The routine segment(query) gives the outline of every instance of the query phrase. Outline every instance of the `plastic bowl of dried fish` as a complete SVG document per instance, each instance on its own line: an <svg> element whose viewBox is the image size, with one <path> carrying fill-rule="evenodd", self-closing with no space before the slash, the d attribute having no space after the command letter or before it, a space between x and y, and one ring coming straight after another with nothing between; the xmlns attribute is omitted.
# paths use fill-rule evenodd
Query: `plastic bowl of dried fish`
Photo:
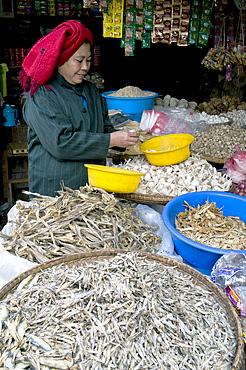
<svg viewBox="0 0 246 370"><path fill-rule="evenodd" d="M176 252L183 257L184 261L188 264L206 275L210 275L212 268L218 259L226 253L235 252L241 253L246 251L246 198L242 196L226 192L212 191L200 191L183 194L169 201L163 210L162 215L164 223L171 233Z"/></svg>
<svg viewBox="0 0 246 370"><path fill-rule="evenodd" d="M135 192L139 184L141 177L146 174L141 172L136 171L107 166L101 165L89 164L85 164L88 170L88 177L90 186L101 188L109 192L124 193L131 193Z"/></svg>
<svg viewBox="0 0 246 370"><path fill-rule="evenodd" d="M190 144L194 141L194 136L189 134L181 133L175 134L169 134L156 137L148 140L141 144L140 149L145 155L151 165L162 166L177 164L185 160L189 157L190 153Z"/></svg>

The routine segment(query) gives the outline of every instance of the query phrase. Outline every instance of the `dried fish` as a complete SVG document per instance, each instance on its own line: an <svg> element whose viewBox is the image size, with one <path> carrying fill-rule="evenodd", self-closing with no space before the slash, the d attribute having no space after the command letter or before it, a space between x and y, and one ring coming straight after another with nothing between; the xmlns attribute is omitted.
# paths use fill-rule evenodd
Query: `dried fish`
<svg viewBox="0 0 246 370"><path fill-rule="evenodd" d="M223 211L217 207L216 202L209 202L208 200L202 205L200 204L196 207L192 207L185 200L184 204L185 210L177 215L175 222L176 228L180 233L192 240L202 244L216 248L239 250L246 250L246 224L238 217L228 216L224 216Z"/></svg>
<svg viewBox="0 0 246 370"><path fill-rule="evenodd" d="M152 253L157 252L162 239L155 234L157 228L147 224L133 214L133 205L127 202L122 203L113 195L101 189L86 186L74 191L64 186L56 198L48 197L42 197L35 199L36 203L27 208L20 203L17 203L18 213L16 218L13 222L14 228L12 235L5 235L0 231L0 235L4 240L4 249L14 254L34 262L42 263L61 255L99 249L124 249L139 250Z"/></svg>
<svg viewBox="0 0 246 370"><path fill-rule="evenodd" d="M127 370L134 369L149 370L180 369L189 370L226 370L231 368L237 349L237 340L234 329L230 325L226 311L213 296L209 290L201 286L188 274L180 271L174 266L167 266L157 261L151 261L135 252L129 252L125 254L118 253L115 257L82 262L78 261L73 265L62 264L43 269L34 276L35 282L28 280L22 288L10 293L1 301L8 313L8 318L3 323L2 341L0 341L0 367L17 368L18 363L27 364L26 369L63 369L85 370L98 369ZM15 324L17 316L19 322L29 322L21 343L9 334L7 322Z"/></svg>

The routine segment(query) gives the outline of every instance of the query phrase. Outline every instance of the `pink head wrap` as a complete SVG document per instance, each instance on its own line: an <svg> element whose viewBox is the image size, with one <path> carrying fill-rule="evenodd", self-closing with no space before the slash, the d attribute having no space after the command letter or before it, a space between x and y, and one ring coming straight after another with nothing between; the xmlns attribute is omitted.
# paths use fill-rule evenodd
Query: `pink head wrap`
<svg viewBox="0 0 246 370"><path fill-rule="evenodd" d="M64 64L78 49L87 39L91 45L93 41L91 31L83 26L81 22L74 20L70 20L60 24L49 33L37 41L31 49L25 58L22 65L22 71L20 72L19 79L21 85L24 91L30 90L31 97L36 92L40 85L45 85L50 79L56 67Z"/></svg>

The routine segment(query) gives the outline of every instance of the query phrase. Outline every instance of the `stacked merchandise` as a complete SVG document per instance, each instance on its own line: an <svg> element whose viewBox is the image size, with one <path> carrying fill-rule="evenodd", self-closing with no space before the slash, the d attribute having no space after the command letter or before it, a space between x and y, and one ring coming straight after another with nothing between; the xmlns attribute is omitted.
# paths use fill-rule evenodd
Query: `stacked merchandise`
<svg viewBox="0 0 246 370"><path fill-rule="evenodd" d="M109 28L110 20L111 22L111 29L114 18L110 13L111 8L115 14L114 16L116 19L117 8L107 7L105 7L105 1L101 3L99 7L104 13L104 37L122 37L121 47L124 47L126 56L134 55L135 43L136 40L141 41L143 48L149 48L151 43L155 43L159 42L168 44L175 42L179 45L187 45L189 23L190 1L170 0L126 0L125 4L123 21L122 26L122 32L123 36L113 35Z"/></svg>
<svg viewBox="0 0 246 370"><path fill-rule="evenodd" d="M123 29L124 27L124 36L121 43L121 47L124 47L126 56L134 55L135 44L135 40L138 40L142 42L142 47L150 47L151 39L151 32L153 29L154 5L154 0L127 0L125 6L125 15Z"/></svg>
<svg viewBox="0 0 246 370"><path fill-rule="evenodd" d="M199 47L207 44L211 26L211 0L196 1L176 0L127 0L123 4L121 0L101 0L99 3L99 10L103 12L103 33L104 37L112 37L121 38L121 47L125 49L125 56L134 56L135 41L140 41L142 48L149 48L151 43L159 43L168 44L175 43L179 46L195 45Z"/></svg>
<svg viewBox="0 0 246 370"><path fill-rule="evenodd" d="M31 14L32 10L32 0L26 0L22 1L18 0L16 2L16 11L18 15L27 14Z"/></svg>
<svg viewBox="0 0 246 370"><path fill-rule="evenodd" d="M152 33L152 43L159 42L169 44L173 42L180 46L186 46L187 44L189 26L190 8L190 1L182 1L174 0L160 1L154 0L154 25Z"/></svg>
<svg viewBox="0 0 246 370"><path fill-rule="evenodd" d="M214 30L215 28L214 43L214 48L221 47L226 44L226 47L228 50L233 47L234 36L235 22L235 17L233 12L228 13L228 23L227 32L224 32L225 28L225 18L223 13L216 13L215 16L215 23ZM231 81L232 79L232 63L226 65L226 81ZM226 40L223 40L223 35L226 34Z"/></svg>
<svg viewBox="0 0 246 370"><path fill-rule="evenodd" d="M4 57L7 64L12 67L15 66L21 66L23 62L24 58L27 54L29 52L30 48L5 48L4 51Z"/></svg>
<svg viewBox="0 0 246 370"><path fill-rule="evenodd" d="M244 77L244 67L246 64L245 30L246 22L246 2L241 2L241 6L237 25L236 23L235 14L231 11L226 18L224 13L216 13L214 20L214 47L210 49L206 56L203 59L202 63L207 69L222 70L225 68L225 81L232 81L233 75L233 67L236 66L237 70L237 77Z"/></svg>
<svg viewBox="0 0 246 370"><path fill-rule="evenodd" d="M104 26L103 31L103 37L122 38L123 13L124 7L124 0L110 0L107 2L103 2L101 5L101 9L99 10L103 11L103 22Z"/></svg>
<svg viewBox="0 0 246 370"><path fill-rule="evenodd" d="M188 43L190 45L194 45L198 47L203 47L201 46L207 45L211 27L211 20L212 4L211 0L203 0L201 1L193 1L191 9L190 25Z"/></svg>
<svg viewBox="0 0 246 370"><path fill-rule="evenodd" d="M83 5L83 1L65 0L37 0L31 1L33 0L16 0L16 11L17 15L21 15L32 14L43 16L66 16L71 17L76 11L79 15L82 11Z"/></svg>

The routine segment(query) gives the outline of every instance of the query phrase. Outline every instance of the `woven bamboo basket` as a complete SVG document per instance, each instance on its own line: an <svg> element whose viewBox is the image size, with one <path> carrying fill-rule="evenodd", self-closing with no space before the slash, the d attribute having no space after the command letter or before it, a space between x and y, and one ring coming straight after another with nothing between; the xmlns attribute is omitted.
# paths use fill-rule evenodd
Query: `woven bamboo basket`
<svg viewBox="0 0 246 370"><path fill-rule="evenodd" d="M169 201L173 199L175 197L167 196L163 196L160 194L156 195L152 195L137 193L116 193L114 194L117 198L121 199L131 201L138 203L151 204L155 204L166 205ZM233 190L233 185L230 190L227 192L232 192Z"/></svg>
<svg viewBox="0 0 246 370"><path fill-rule="evenodd" d="M174 197L168 196L162 196L161 194L153 195L144 194L138 193L115 193L115 195L118 199L119 198L131 201L138 203L151 204L159 204L164 205L168 203Z"/></svg>
<svg viewBox="0 0 246 370"><path fill-rule="evenodd" d="M205 155L201 153L193 151L191 151L191 154L199 154L199 156L203 159L207 160L209 162L217 164L222 164L226 163L227 160L229 160L229 158L218 158L210 156Z"/></svg>
<svg viewBox="0 0 246 370"><path fill-rule="evenodd" d="M176 267L181 273L192 276L193 282L210 293L211 295L225 311L228 318L228 321L235 332L237 340L237 349L234 360L230 369L231 370L240 370L245 369L244 358L244 344L242 328L239 318L232 304L223 292L212 282L204 275L191 267L174 259L158 255L142 252L138 252L138 254L141 258L145 256L148 260L164 264L165 266ZM124 254L133 252L132 251L120 250L105 250L101 251L97 251L86 253L79 253L66 255L65 257L60 257L38 265L24 272L2 287L0 291L0 300L4 299L6 295L10 294L17 288L21 281L31 275L34 275L45 269L62 264L69 266L78 265L88 262L96 261L108 258L112 258L119 253Z"/></svg>

